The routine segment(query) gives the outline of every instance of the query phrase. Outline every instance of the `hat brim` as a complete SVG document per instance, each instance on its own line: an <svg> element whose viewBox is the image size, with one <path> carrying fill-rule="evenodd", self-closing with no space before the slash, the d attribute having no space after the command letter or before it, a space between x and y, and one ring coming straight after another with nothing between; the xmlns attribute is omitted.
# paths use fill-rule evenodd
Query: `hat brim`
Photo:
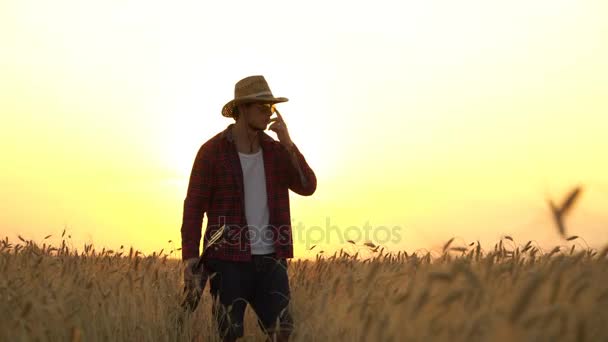
<svg viewBox="0 0 608 342"><path fill-rule="evenodd" d="M233 112L235 107L239 104L258 102L261 103L273 103L271 104L286 102L288 101L288 98L283 97L261 96L255 97L244 97L232 100L225 104L222 109L221 113L225 117L233 118L234 116Z"/></svg>

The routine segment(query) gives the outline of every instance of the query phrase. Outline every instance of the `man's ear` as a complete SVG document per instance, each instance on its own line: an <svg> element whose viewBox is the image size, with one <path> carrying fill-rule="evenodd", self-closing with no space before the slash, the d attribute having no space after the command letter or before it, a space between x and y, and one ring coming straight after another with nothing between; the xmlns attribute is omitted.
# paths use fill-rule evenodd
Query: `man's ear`
<svg viewBox="0 0 608 342"><path fill-rule="evenodd" d="M243 114L246 110L247 104L239 104L235 106L233 113L233 117L236 122Z"/></svg>
<svg viewBox="0 0 608 342"><path fill-rule="evenodd" d="M240 103L242 104L238 104L235 108L235 121L244 114L247 110L247 108L252 104L250 103Z"/></svg>

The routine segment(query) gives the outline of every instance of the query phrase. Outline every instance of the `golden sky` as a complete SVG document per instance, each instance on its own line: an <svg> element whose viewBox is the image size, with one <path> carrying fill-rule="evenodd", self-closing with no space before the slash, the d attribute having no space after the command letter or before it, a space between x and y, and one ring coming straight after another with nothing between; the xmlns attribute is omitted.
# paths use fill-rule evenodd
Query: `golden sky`
<svg viewBox="0 0 608 342"><path fill-rule="evenodd" d="M534 238L542 245L563 244L551 223L546 198L561 199L575 184L586 187L568 222L569 234L583 236L592 247L608 243L608 66L608 2L601 0L476 1L262 1L54 1L0 0L0 144L3 156L0 171L0 235L14 238L18 234L39 241L48 234L59 235L66 226L77 246L92 242L99 246L133 245L147 252L169 247L168 239L179 245L182 208L191 164L200 145L232 121L221 116L220 109L233 95L234 83L247 75L264 74L275 95L291 98L280 106L292 136L317 174L319 188L313 197L293 197L292 218L304 228L303 239L297 239L296 256L308 256L305 247L319 237L312 227L336 226L342 233L352 226L362 232L367 223L373 233L399 228L386 245L389 249L433 248L454 236L464 242L479 240L490 247L505 234L523 243ZM339 236L333 235L317 244L326 251L341 246Z"/></svg>

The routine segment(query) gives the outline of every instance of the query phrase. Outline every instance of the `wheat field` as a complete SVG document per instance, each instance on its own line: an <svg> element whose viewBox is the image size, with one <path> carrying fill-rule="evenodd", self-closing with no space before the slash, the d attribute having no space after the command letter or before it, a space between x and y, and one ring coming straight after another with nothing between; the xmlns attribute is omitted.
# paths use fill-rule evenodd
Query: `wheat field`
<svg viewBox="0 0 608 342"><path fill-rule="evenodd" d="M349 245L349 249L330 256L317 255L316 260L291 261L288 266L292 296L291 306L296 325L292 341L608 341L608 248L599 251L588 248L573 236L562 246L545 252L534 243L518 244L507 236L487 251L478 243L457 246L453 239L446 242L441 253L386 253L376 246ZM185 313L180 306L182 295L182 264L162 252L147 256L133 250L96 250L89 244L82 250L68 247L65 240L56 247L25 240L12 245L7 238L0 241L0 341L217 341L210 310L211 300L207 288L197 310L191 314ZM264 341L264 336L258 327L254 314L247 309L244 341Z"/></svg>

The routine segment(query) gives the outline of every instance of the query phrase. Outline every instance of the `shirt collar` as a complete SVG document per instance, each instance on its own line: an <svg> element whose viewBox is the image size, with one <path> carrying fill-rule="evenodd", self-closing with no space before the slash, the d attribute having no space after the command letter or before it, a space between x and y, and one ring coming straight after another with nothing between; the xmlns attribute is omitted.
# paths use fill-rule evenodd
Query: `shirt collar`
<svg viewBox="0 0 608 342"><path fill-rule="evenodd" d="M221 134L222 138L227 140L228 142L233 143L234 143L234 137L232 132L232 128L235 124L231 124L227 126L227 127ZM262 144L275 141L274 140L274 139L262 131L259 132L260 140Z"/></svg>

